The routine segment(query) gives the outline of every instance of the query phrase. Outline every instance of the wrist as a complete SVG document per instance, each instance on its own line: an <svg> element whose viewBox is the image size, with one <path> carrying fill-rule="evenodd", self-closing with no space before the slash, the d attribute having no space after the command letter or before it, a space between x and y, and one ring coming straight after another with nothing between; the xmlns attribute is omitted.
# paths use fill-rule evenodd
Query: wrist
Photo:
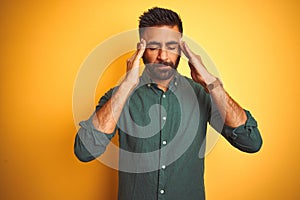
<svg viewBox="0 0 300 200"><path fill-rule="evenodd" d="M206 88L205 88L208 93L209 91L209 93L213 90L218 87L223 87L223 83L221 81L218 77L215 77L215 80L206 85Z"/></svg>
<svg viewBox="0 0 300 200"><path fill-rule="evenodd" d="M214 76L208 72L207 73L203 75L203 79L206 86L214 82L215 80L216 82L217 77Z"/></svg>

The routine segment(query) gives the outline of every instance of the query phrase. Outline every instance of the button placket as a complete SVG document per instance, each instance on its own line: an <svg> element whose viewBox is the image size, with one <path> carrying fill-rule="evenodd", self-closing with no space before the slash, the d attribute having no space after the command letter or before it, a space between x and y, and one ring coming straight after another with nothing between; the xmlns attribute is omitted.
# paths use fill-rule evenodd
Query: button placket
<svg viewBox="0 0 300 200"><path fill-rule="evenodd" d="M165 137L163 126L164 125L166 124L167 116L166 114L160 113L161 124L160 139L160 159L159 163L160 168L158 170L159 175L158 186L158 199L162 199L166 198L164 197L166 192L165 189L166 184L165 179L165 171L166 167L165 162L165 156L163 152L164 147L167 145L167 141ZM166 95L164 92L160 97L160 102L161 106L165 108L167 112L167 106Z"/></svg>

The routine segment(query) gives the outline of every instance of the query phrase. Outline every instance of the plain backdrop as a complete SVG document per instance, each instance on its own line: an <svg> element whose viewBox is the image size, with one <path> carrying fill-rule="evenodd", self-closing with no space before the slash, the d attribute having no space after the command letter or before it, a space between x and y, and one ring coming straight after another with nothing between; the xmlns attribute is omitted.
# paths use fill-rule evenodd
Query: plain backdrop
<svg viewBox="0 0 300 200"><path fill-rule="evenodd" d="M77 160L73 153L74 138L77 130L73 119L72 106L73 89L77 74L83 61L96 46L111 36L137 27L139 14L154 6L166 7L177 11L182 18L185 33L204 48L216 65L222 77L226 89L244 108L249 109L258 122L264 142L261 151L255 154L246 154L235 149L221 137L206 158L205 177L207 200L230 200L234 199L253 200L265 200L300 199L300 193L298 184L300 180L299 169L299 79L300 26L299 1L288 1L270 0L222 1L162 0L157 3L153 1L120 0L100 1L34 1L0 1L0 92L1 97L0 108L0 156L0 185L0 199L15 200L23 199L40 200L68 199L77 200L114 200L117 196L117 172L98 161L83 163ZM125 70L124 60L132 54L128 53L112 64L111 73L99 81L95 96L94 102L82 102L82 104L95 104L105 91L114 85ZM179 70L188 76L189 70L182 62Z"/></svg>

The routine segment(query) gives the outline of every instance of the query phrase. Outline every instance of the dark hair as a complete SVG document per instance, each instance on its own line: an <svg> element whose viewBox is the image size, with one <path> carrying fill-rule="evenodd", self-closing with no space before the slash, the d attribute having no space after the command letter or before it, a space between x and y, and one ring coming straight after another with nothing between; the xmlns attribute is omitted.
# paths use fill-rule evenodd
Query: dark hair
<svg viewBox="0 0 300 200"><path fill-rule="evenodd" d="M165 25L170 26L177 26L180 32L183 33L183 30L182 23L181 19L177 13L171 10L163 8L156 7L152 7L154 8L148 9L148 11L143 13L139 18L139 30L140 36L141 36L145 27L161 26Z"/></svg>

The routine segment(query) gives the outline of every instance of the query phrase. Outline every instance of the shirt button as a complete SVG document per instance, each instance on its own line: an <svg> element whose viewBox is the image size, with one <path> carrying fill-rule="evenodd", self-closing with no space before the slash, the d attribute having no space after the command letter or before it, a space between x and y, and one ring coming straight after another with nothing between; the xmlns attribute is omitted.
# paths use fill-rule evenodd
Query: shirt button
<svg viewBox="0 0 300 200"><path fill-rule="evenodd" d="M167 167L164 165L162 165L161 168L164 169Z"/></svg>
<svg viewBox="0 0 300 200"><path fill-rule="evenodd" d="M164 189L160 190L160 194L164 194L166 192L163 190Z"/></svg>
<svg viewBox="0 0 300 200"><path fill-rule="evenodd" d="M176 85L174 86L177 86L177 82L173 83Z"/></svg>
<svg viewBox="0 0 300 200"><path fill-rule="evenodd" d="M164 120L166 120L166 117L161 118Z"/></svg>
<svg viewBox="0 0 300 200"><path fill-rule="evenodd" d="M162 97L165 98L166 98L166 95L164 93Z"/></svg>
<svg viewBox="0 0 300 200"><path fill-rule="evenodd" d="M152 84L147 84L148 87L152 86L150 85Z"/></svg>
<svg viewBox="0 0 300 200"><path fill-rule="evenodd" d="M164 145L168 144L167 143L165 140L161 143Z"/></svg>

